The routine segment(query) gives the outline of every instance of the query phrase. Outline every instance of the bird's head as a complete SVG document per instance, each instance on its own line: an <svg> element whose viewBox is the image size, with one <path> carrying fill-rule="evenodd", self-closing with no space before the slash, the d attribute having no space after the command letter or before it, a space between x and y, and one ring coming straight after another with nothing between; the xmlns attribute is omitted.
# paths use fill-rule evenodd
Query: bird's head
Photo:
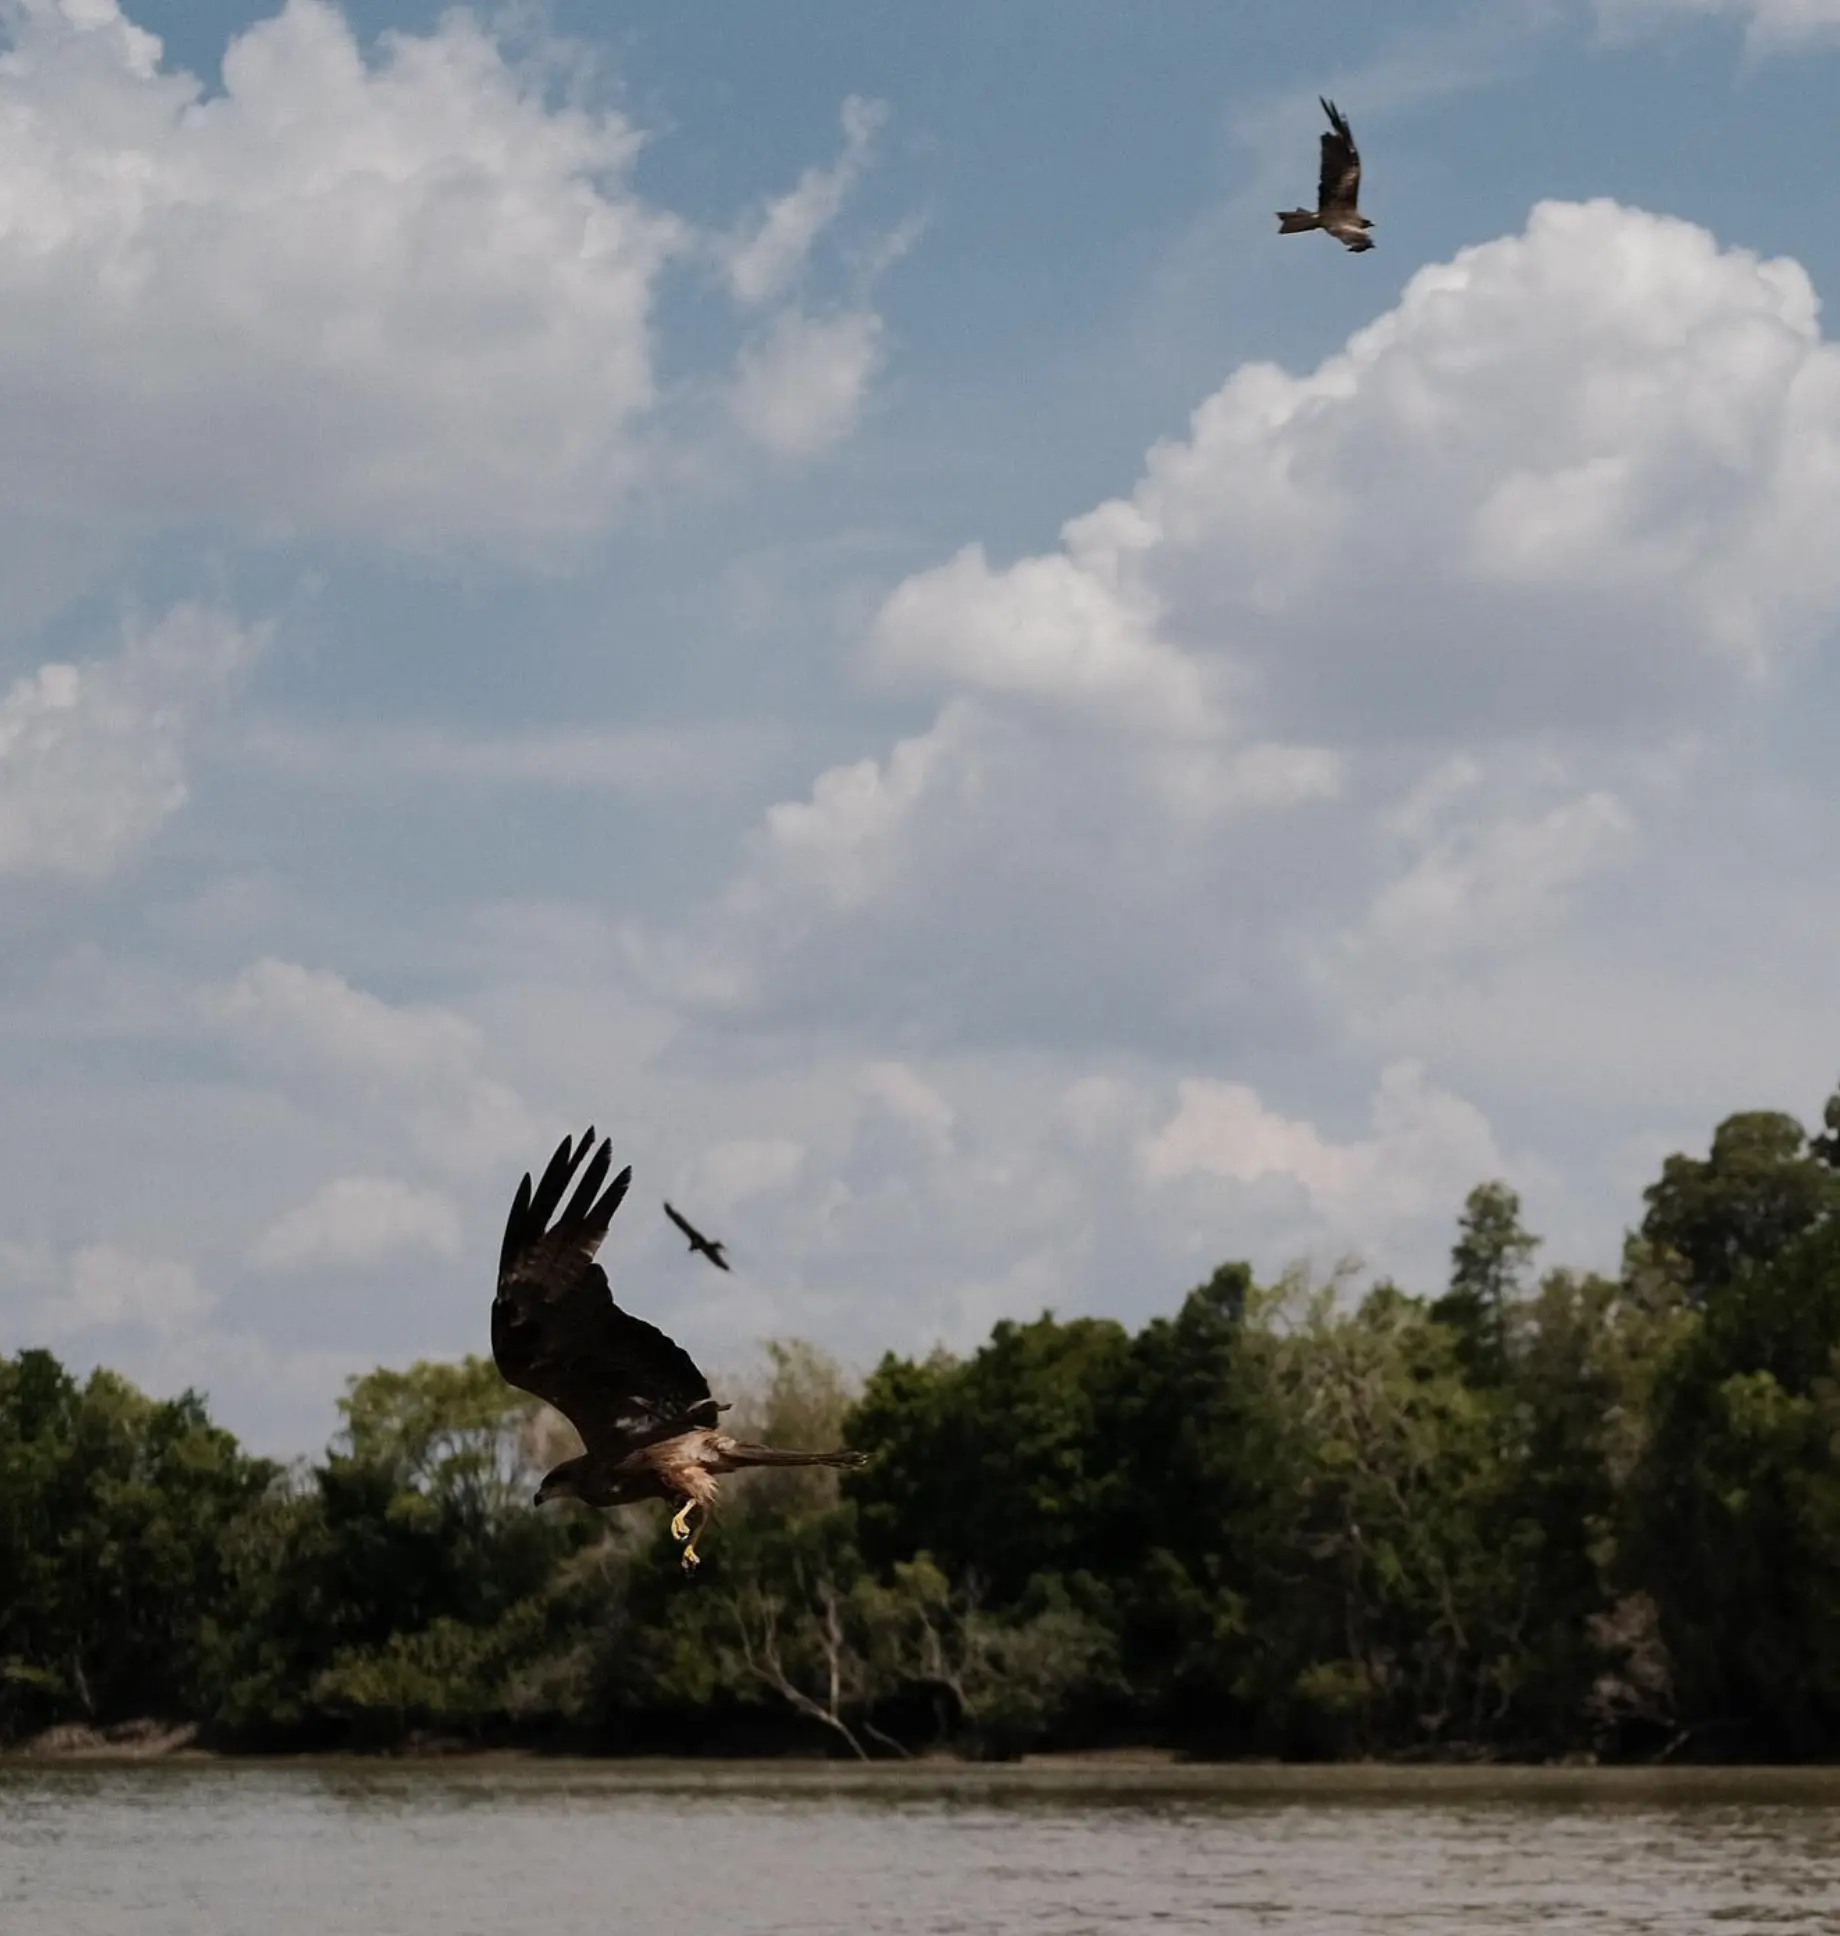
<svg viewBox="0 0 1840 1936"><path fill-rule="evenodd" d="M584 1459L578 1458L567 1461L546 1473L539 1485L534 1498L534 1505L541 1506L554 1498L579 1499L583 1496L580 1484Z"/></svg>

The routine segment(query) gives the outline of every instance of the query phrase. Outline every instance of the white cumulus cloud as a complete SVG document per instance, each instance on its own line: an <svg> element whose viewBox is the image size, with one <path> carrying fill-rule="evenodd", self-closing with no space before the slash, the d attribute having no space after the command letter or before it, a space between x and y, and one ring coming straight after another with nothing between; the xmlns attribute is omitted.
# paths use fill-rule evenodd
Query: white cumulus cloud
<svg viewBox="0 0 1840 1936"><path fill-rule="evenodd" d="M208 1314L213 1301L201 1286L190 1264L144 1257L112 1245L100 1244L82 1248L71 1257L67 1290L44 1305L40 1320L53 1336L126 1327L165 1334L188 1329Z"/></svg>
<svg viewBox="0 0 1840 1936"><path fill-rule="evenodd" d="M258 637L223 614L182 605L151 626L130 626L119 654L109 659L47 664L19 680L0 699L0 875L102 878L139 850L188 799L186 748L201 718L218 705L253 653Z"/></svg>
<svg viewBox="0 0 1840 1936"><path fill-rule="evenodd" d="M466 11L454 10L428 33L386 32L369 55L327 0L291 0L229 43L218 93L160 62L160 45L109 0L22 0L4 16L11 46L0 60L0 387L0 501L10 513L131 532L204 520L262 536L332 533L389 543L541 544L601 528L637 465L636 423L654 399L649 317L657 275L686 232L628 186L638 135L619 114L551 102Z"/></svg>
<svg viewBox="0 0 1840 1936"><path fill-rule="evenodd" d="M872 667L890 678L935 686L1028 696L1156 725L1179 734L1204 735L1215 724L1203 667L1156 637L1157 607L1061 556L1022 559L1002 572L991 571L981 546L971 545L946 564L910 579L894 591L873 622L866 649Z"/></svg>
<svg viewBox="0 0 1840 1936"><path fill-rule="evenodd" d="M460 1217L451 1202L438 1193L416 1189L397 1178L357 1176L333 1179L305 1203L284 1214L264 1231L251 1251L251 1260L262 1269L279 1272L364 1268L403 1254L457 1255L461 1242Z"/></svg>
<svg viewBox="0 0 1840 1936"><path fill-rule="evenodd" d="M795 310L782 313L763 338L743 348L730 398L735 419L748 436L771 452L787 458L806 458L834 446L852 429L882 360L882 323L873 310L858 308L827 316L810 316Z"/></svg>
<svg viewBox="0 0 1840 1936"><path fill-rule="evenodd" d="M808 1153L805 1144L787 1136L727 1139L706 1151L696 1166L694 1187L714 1208L725 1209L762 1195L782 1191L795 1182L804 1167Z"/></svg>
<svg viewBox="0 0 1840 1936"><path fill-rule="evenodd" d="M1474 958L1564 927L1598 878L1636 865L1676 804L1654 778L1666 747L1710 730L1795 676L1840 605L1840 552L1823 538L1840 516L1840 364L1801 266L1728 248L1694 224L1602 202L1539 205L1524 228L1417 272L1397 303L1309 373L1244 365L1195 411L1187 436L1154 446L1135 489L1069 520L1054 551L997 564L976 543L895 587L865 630L864 674L939 695L935 721L879 753L838 764L764 814L736 879L692 935L638 950L661 986L757 1016L901 1017L925 1039L986 1039L1017 1027L1141 1050L1192 1024L1257 1026L1331 996L1307 971L1338 936L1408 959ZM1468 762L1490 781L1454 791L1416 833L1407 827L1426 777Z"/></svg>
<svg viewBox="0 0 1840 1936"><path fill-rule="evenodd" d="M1407 857L1403 868L1378 891L1365 926L1362 940L1400 959L1423 961L1469 949L1511 947L1563 921L1573 893L1596 876L1628 865L1640 851L1640 834L1629 808L1615 793L1600 787L1529 811L1477 809L1474 791L1483 775L1475 762L1460 758L1439 768L1392 819Z"/></svg>
<svg viewBox="0 0 1840 1936"><path fill-rule="evenodd" d="M234 980L205 992L204 1013L262 1070L278 1077L317 1109L346 1110L355 1102L366 1113L367 1125L451 1170L473 1171L529 1154L545 1135L517 1091L488 1072L484 1038L466 1018L435 1005L393 1005L353 985L337 973L270 957L255 963Z"/></svg>
<svg viewBox="0 0 1840 1936"><path fill-rule="evenodd" d="M1335 759L1309 749L1177 743L1094 719L1066 732L1021 710L954 698L932 727L874 758L826 770L805 799L781 802L767 813L740 876L685 934L641 939L634 958L663 997L758 1016L852 1023L872 1014L947 1034L985 1031L998 1016L1029 1031L1127 1030L1183 971L1208 972L1213 934L1224 917L1242 926L1266 863L1249 832L1333 799L1340 781ZM1172 934L1186 921L1209 940L1173 947Z"/></svg>
<svg viewBox="0 0 1840 1936"><path fill-rule="evenodd" d="M1402 1226L1436 1215L1449 1216L1473 1182L1500 1172L1503 1162L1486 1118L1472 1104L1433 1085L1415 1061L1400 1061L1385 1068L1371 1104L1371 1135L1341 1143L1325 1136L1314 1124L1272 1112L1249 1085L1203 1078L1182 1080L1176 1112L1138 1145L1140 1168L1150 1183L1168 1185L1203 1179L1288 1193L1297 1198L1299 1234L1381 1242Z"/></svg>
<svg viewBox="0 0 1840 1936"><path fill-rule="evenodd" d="M1768 671L1810 644L1840 595L1840 558L1815 538L1840 508L1840 354L1819 335L1815 295L1800 265L1724 248L1694 224L1597 202L1540 205L1523 233L1477 246L1416 273L1397 306L1305 377L1262 364L1243 367L1195 413L1189 438L1157 446L1136 491L1068 527L1070 560L1162 613L1167 634L1227 653L1278 717L1375 734L1470 728L1496 734L1627 724L1641 713L1725 692L1732 673Z"/></svg>

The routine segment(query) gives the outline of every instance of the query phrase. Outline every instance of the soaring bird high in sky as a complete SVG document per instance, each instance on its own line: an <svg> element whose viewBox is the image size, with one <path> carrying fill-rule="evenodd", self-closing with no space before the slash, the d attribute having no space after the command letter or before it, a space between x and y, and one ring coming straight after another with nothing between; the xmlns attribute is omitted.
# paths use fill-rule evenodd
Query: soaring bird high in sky
<svg viewBox="0 0 1840 1936"><path fill-rule="evenodd" d="M1337 238L1349 251L1360 252L1375 247L1369 232L1374 226L1358 209L1362 162L1348 123L1331 101L1319 96L1331 128L1322 135L1318 201L1315 211L1301 208L1277 212L1281 234L1320 229Z"/></svg>
<svg viewBox="0 0 1840 1936"><path fill-rule="evenodd" d="M724 1255L725 1246L722 1241L708 1239L666 1200L662 1205L668 1218L688 1240L691 1252L703 1255L717 1268L727 1272L731 1268Z"/></svg>
<svg viewBox="0 0 1840 1936"><path fill-rule="evenodd" d="M564 1137L537 1184L525 1173L506 1224L492 1317L493 1355L505 1380L558 1408L575 1427L586 1450L545 1474L535 1503L566 1496L600 1508L658 1498L679 1502L671 1527L687 1569L698 1565L696 1540L706 1528L721 1475L754 1466L859 1466L865 1455L849 1450L787 1450L737 1440L717 1428L720 1409L704 1376L686 1352L659 1329L617 1307L596 1254L631 1181L630 1167L609 1182L611 1144L605 1140L582 1168L595 1139L592 1126L577 1144ZM689 1516L699 1507L702 1515L693 1535Z"/></svg>

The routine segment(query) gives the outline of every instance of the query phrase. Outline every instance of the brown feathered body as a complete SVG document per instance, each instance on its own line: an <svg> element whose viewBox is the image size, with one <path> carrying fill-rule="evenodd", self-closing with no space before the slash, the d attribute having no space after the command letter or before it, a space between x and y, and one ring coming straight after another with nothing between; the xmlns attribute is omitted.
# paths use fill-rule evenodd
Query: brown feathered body
<svg viewBox="0 0 1840 1936"><path fill-rule="evenodd" d="M1361 159L1348 123L1333 103L1319 96L1331 125L1321 138L1318 207L1314 210L1300 208L1277 213L1281 235L1320 229L1333 236L1352 252L1368 251L1375 246L1369 233L1373 225L1357 208L1361 176Z"/></svg>
<svg viewBox="0 0 1840 1936"><path fill-rule="evenodd" d="M526 1173L507 1221L492 1316L494 1358L506 1381L550 1403L571 1420L585 1450L544 1475L536 1503L565 1496L603 1507L655 1499L677 1500L681 1509L672 1528L686 1543L685 1564L697 1561L686 1514L694 1506L708 1516L722 1474L762 1465L859 1466L864 1456L848 1450L794 1451L739 1441L718 1429L719 1408L701 1371L674 1339L617 1306L596 1254L631 1180L630 1167L609 1183L610 1142L595 1150L592 1127L577 1144L565 1137L536 1185Z"/></svg>

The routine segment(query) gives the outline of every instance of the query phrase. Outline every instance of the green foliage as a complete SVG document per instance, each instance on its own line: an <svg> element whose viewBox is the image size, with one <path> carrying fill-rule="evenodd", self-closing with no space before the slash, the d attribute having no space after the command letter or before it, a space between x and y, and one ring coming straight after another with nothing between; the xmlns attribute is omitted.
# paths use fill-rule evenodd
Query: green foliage
<svg viewBox="0 0 1840 1936"><path fill-rule="evenodd" d="M481 1521L505 1514L511 1506L528 1502L545 1464L536 1452L535 1429L542 1408L539 1400L507 1387L489 1358L470 1356L453 1365L420 1361L402 1372L382 1368L350 1381L339 1408L345 1420L340 1451L357 1466L390 1472L398 1486L447 1503Z"/></svg>
<svg viewBox="0 0 1840 1936"><path fill-rule="evenodd" d="M1480 1183L1461 1209L1448 1284L1436 1298L1294 1277L1266 1287L1232 1264L1135 1332L1107 1319L1005 1321L969 1356L886 1357L860 1388L810 1344L770 1343L760 1375L730 1385L737 1431L786 1444L852 1443L873 1454L863 1471L774 1469L732 1485L690 1581L656 1511L532 1510L537 1475L567 1451L565 1428L476 1359L369 1373L347 1389L341 1431L321 1463L285 1472L243 1454L191 1394L160 1404L100 1371L81 1385L42 1351L0 1360L0 1741L61 1721L193 1717L225 1746L397 1745L420 1736L645 1748L992 1754L1148 1738L1204 1753L1830 1757L1840 1738L1840 1096L1812 1141L1790 1117L1750 1112L1721 1124L1705 1158L1669 1157L1615 1278L1557 1269L1527 1284L1535 1243L1505 1182Z"/></svg>
<svg viewBox="0 0 1840 1936"><path fill-rule="evenodd" d="M1840 1206L1840 1172L1824 1154L1826 1143L1810 1143L1795 1118L1776 1112L1746 1112L1729 1117L1715 1132L1709 1156L1702 1160L1676 1153L1665 1161L1660 1179L1643 1194L1648 1208L1640 1233L1649 1246L1680 1259L1694 1297L1708 1299L1748 1266L1768 1262L1799 1236L1831 1218Z"/></svg>
<svg viewBox="0 0 1840 1936"><path fill-rule="evenodd" d="M456 1365L419 1363L405 1372L378 1371L352 1381L341 1404L346 1426L327 1461L246 1516L231 1547L232 1592L216 1634L216 1702L208 1717L228 1740L327 1744L385 1739L411 1728L490 1737L531 1719L539 1664L558 1641L567 1560L593 1535L591 1521L530 1509L540 1466L536 1402L504 1385L489 1362L472 1357Z"/></svg>
<svg viewBox="0 0 1840 1936"><path fill-rule="evenodd" d="M1840 1730L1840 1227L1826 1222L1789 1244L1779 1255L1742 1271L1717 1292L1658 1383L1653 1444L1635 1486L1642 1572L1659 1605L1661 1631L1678 1665L1683 1725L1792 1758L1827 1753Z"/></svg>
<svg viewBox="0 0 1840 1936"><path fill-rule="evenodd" d="M26 1351L0 1362L0 1739L61 1721L108 1723L148 1714L172 1717L195 1713L203 1697L209 1621L228 1591L227 1553L234 1525L267 1486L274 1468L241 1454L230 1435L211 1426L199 1397L153 1402L110 1373L99 1371L80 1387L46 1351Z"/></svg>
<svg viewBox="0 0 1840 1936"><path fill-rule="evenodd" d="M1449 1291L1432 1308L1433 1316L1457 1332L1467 1367L1480 1379L1499 1378L1506 1369L1509 1312L1521 1289L1523 1274L1540 1242L1520 1224L1520 1197L1503 1181L1495 1180L1475 1186L1466 1200L1453 1253Z"/></svg>
<svg viewBox="0 0 1840 1936"><path fill-rule="evenodd" d="M850 1423L851 1442L873 1453L872 1466L849 1489L861 1507L864 1543L872 1558L887 1563L918 1550L930 1551L951 1573L971 1573L999 1598L1019 1594L1038 1573L1078 1569L1090 1556L1086 1545L1093 1523L1114 1521L1129 1480L1116 1459L1116 1429L1131 1359L1131 1340L1121 1324L1087 1318L1063 1323L1046 1316L1029 1323L999 1322L986 1346L962 1366L940 1355L920 1364L887 1358L871 1378Z"/></svg>

